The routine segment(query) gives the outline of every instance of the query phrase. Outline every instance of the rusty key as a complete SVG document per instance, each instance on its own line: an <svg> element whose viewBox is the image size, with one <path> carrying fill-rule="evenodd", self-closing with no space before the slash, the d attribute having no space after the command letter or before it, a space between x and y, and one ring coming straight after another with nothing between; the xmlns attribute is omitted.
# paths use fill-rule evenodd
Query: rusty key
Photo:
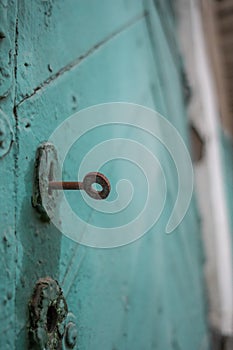
<svg viewBox="0 0 233 350"><path fill-rule="evenodd" d="M111 188L109 180L102 174L98 172L89 172L84 178L82 182L78 182L52 181L49 182L49 191L56 190L84 190L90 197L95 199L98 200L106 199L108 196L110 192ZM96 183L102 186L102 190L98 191L94 189L92 185Z"/></svg>

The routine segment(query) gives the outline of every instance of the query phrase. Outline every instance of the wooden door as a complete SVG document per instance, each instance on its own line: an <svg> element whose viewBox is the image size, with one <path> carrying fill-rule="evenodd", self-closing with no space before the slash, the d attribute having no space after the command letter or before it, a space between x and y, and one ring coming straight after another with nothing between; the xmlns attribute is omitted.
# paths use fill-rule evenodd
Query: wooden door
<svg viewBox="0 0 233 350"><path fill-rule="evenodd" d="M177 173L165 149L157 143L156 150L164 168L168 191L165 210L160 220L141 239L122 247L107 249L90 248L73 241L64 235L51 223L41 221L31 203L35 154L39 145L48 139L54 130L67 118L76 112L93 105L110 102L130 102L154 109L166 117L177 129L188 146L187 122L182 74L182 65L178 52L175 34L175 19L171 1L110 0L9 1L1 1L4 35L0 43L6 55L1 59L9 74L3 74L2 85L9 88L2 89L1 108L9 124L8 138L12 139L8 152L1 157L1 244L0 301L2 310L0 320L2 349L28 349L28 306L36 281L40 278L49 276L57 280L62 288L70 311L75 315L78 335L76 348L82 350L180 349L187 350L208 349L208 327L206 321L206 304L203 281L203 260L198 213L193 199L185 218L172 235L162 234L177 197ZM80 144L75 144L66 160L64 174L66 180L77 179L78 168L86 152L102 141L116 137L129 137L131 129L122 127L99 130L88 134ZM121 175L127 172L128 178L136 181L135 203L128 215L132 216L134 210L138 210L144 197L144 184L140 185L141 173L135 177L135 167L116 161L102 168L114 188ZM117 219L113 216L106 218L90 210L78 192L66 194L73 207L86 221L100 225L114 225ZM149 146L151 142L137 133L131 136ZM159 205L159 197L154 204L155 208ZM117 195L114 189L112 198Z"/></svg>

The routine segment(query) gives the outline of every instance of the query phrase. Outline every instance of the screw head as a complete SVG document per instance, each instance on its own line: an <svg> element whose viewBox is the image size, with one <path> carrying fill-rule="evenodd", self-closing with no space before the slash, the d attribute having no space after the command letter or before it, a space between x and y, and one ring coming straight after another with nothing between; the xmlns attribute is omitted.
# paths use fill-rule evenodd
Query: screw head
<svg viewBox="0 0 233 350"><path fill-rule="evenodd" d="M68 348L73 349L75 346L77 342L77 328L75 323L71 322L70 321L67 325L66 330L65 341Z"/></svg>

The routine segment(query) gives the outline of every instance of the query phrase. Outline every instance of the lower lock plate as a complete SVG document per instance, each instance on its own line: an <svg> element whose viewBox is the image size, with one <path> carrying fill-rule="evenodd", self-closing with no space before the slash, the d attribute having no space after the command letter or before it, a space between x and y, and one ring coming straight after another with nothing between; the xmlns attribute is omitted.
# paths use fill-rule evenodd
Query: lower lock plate
<svg viewBox="0 0 233 350"><path fill-rule="evenodd" d="M29 303L29 314L30 320L29 333L30 349L47 350L62 350L62 341L65 331L66 318L68 311L67 304L58 282L49 277L45 278L39 279L35 286L33 294Z"/></svg>

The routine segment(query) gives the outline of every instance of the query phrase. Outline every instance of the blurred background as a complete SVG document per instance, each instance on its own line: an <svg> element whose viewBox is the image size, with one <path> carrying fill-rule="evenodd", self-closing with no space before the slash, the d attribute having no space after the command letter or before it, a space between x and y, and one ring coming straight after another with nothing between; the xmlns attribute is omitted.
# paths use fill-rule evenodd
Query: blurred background
<svg viewBox="0 0 233 350"><path fill-rule="evenodd" d="M232 137L233 133L232 88L233 50L232 44L233 36L233 1L222 0L216 1L212 0L190 1L177 1L178 16L179 38L188 80L189 92L188 114L190 119L193 157L195 172L197 197L201 218L201 227L206 259L204 265L209 304L208 311L210 323L214 330L214 343L213 348L232 348L232 321L233 299L232 260L233 206L233 148ZM224 334L229 336L229 340L224 340Z"/></svg>

